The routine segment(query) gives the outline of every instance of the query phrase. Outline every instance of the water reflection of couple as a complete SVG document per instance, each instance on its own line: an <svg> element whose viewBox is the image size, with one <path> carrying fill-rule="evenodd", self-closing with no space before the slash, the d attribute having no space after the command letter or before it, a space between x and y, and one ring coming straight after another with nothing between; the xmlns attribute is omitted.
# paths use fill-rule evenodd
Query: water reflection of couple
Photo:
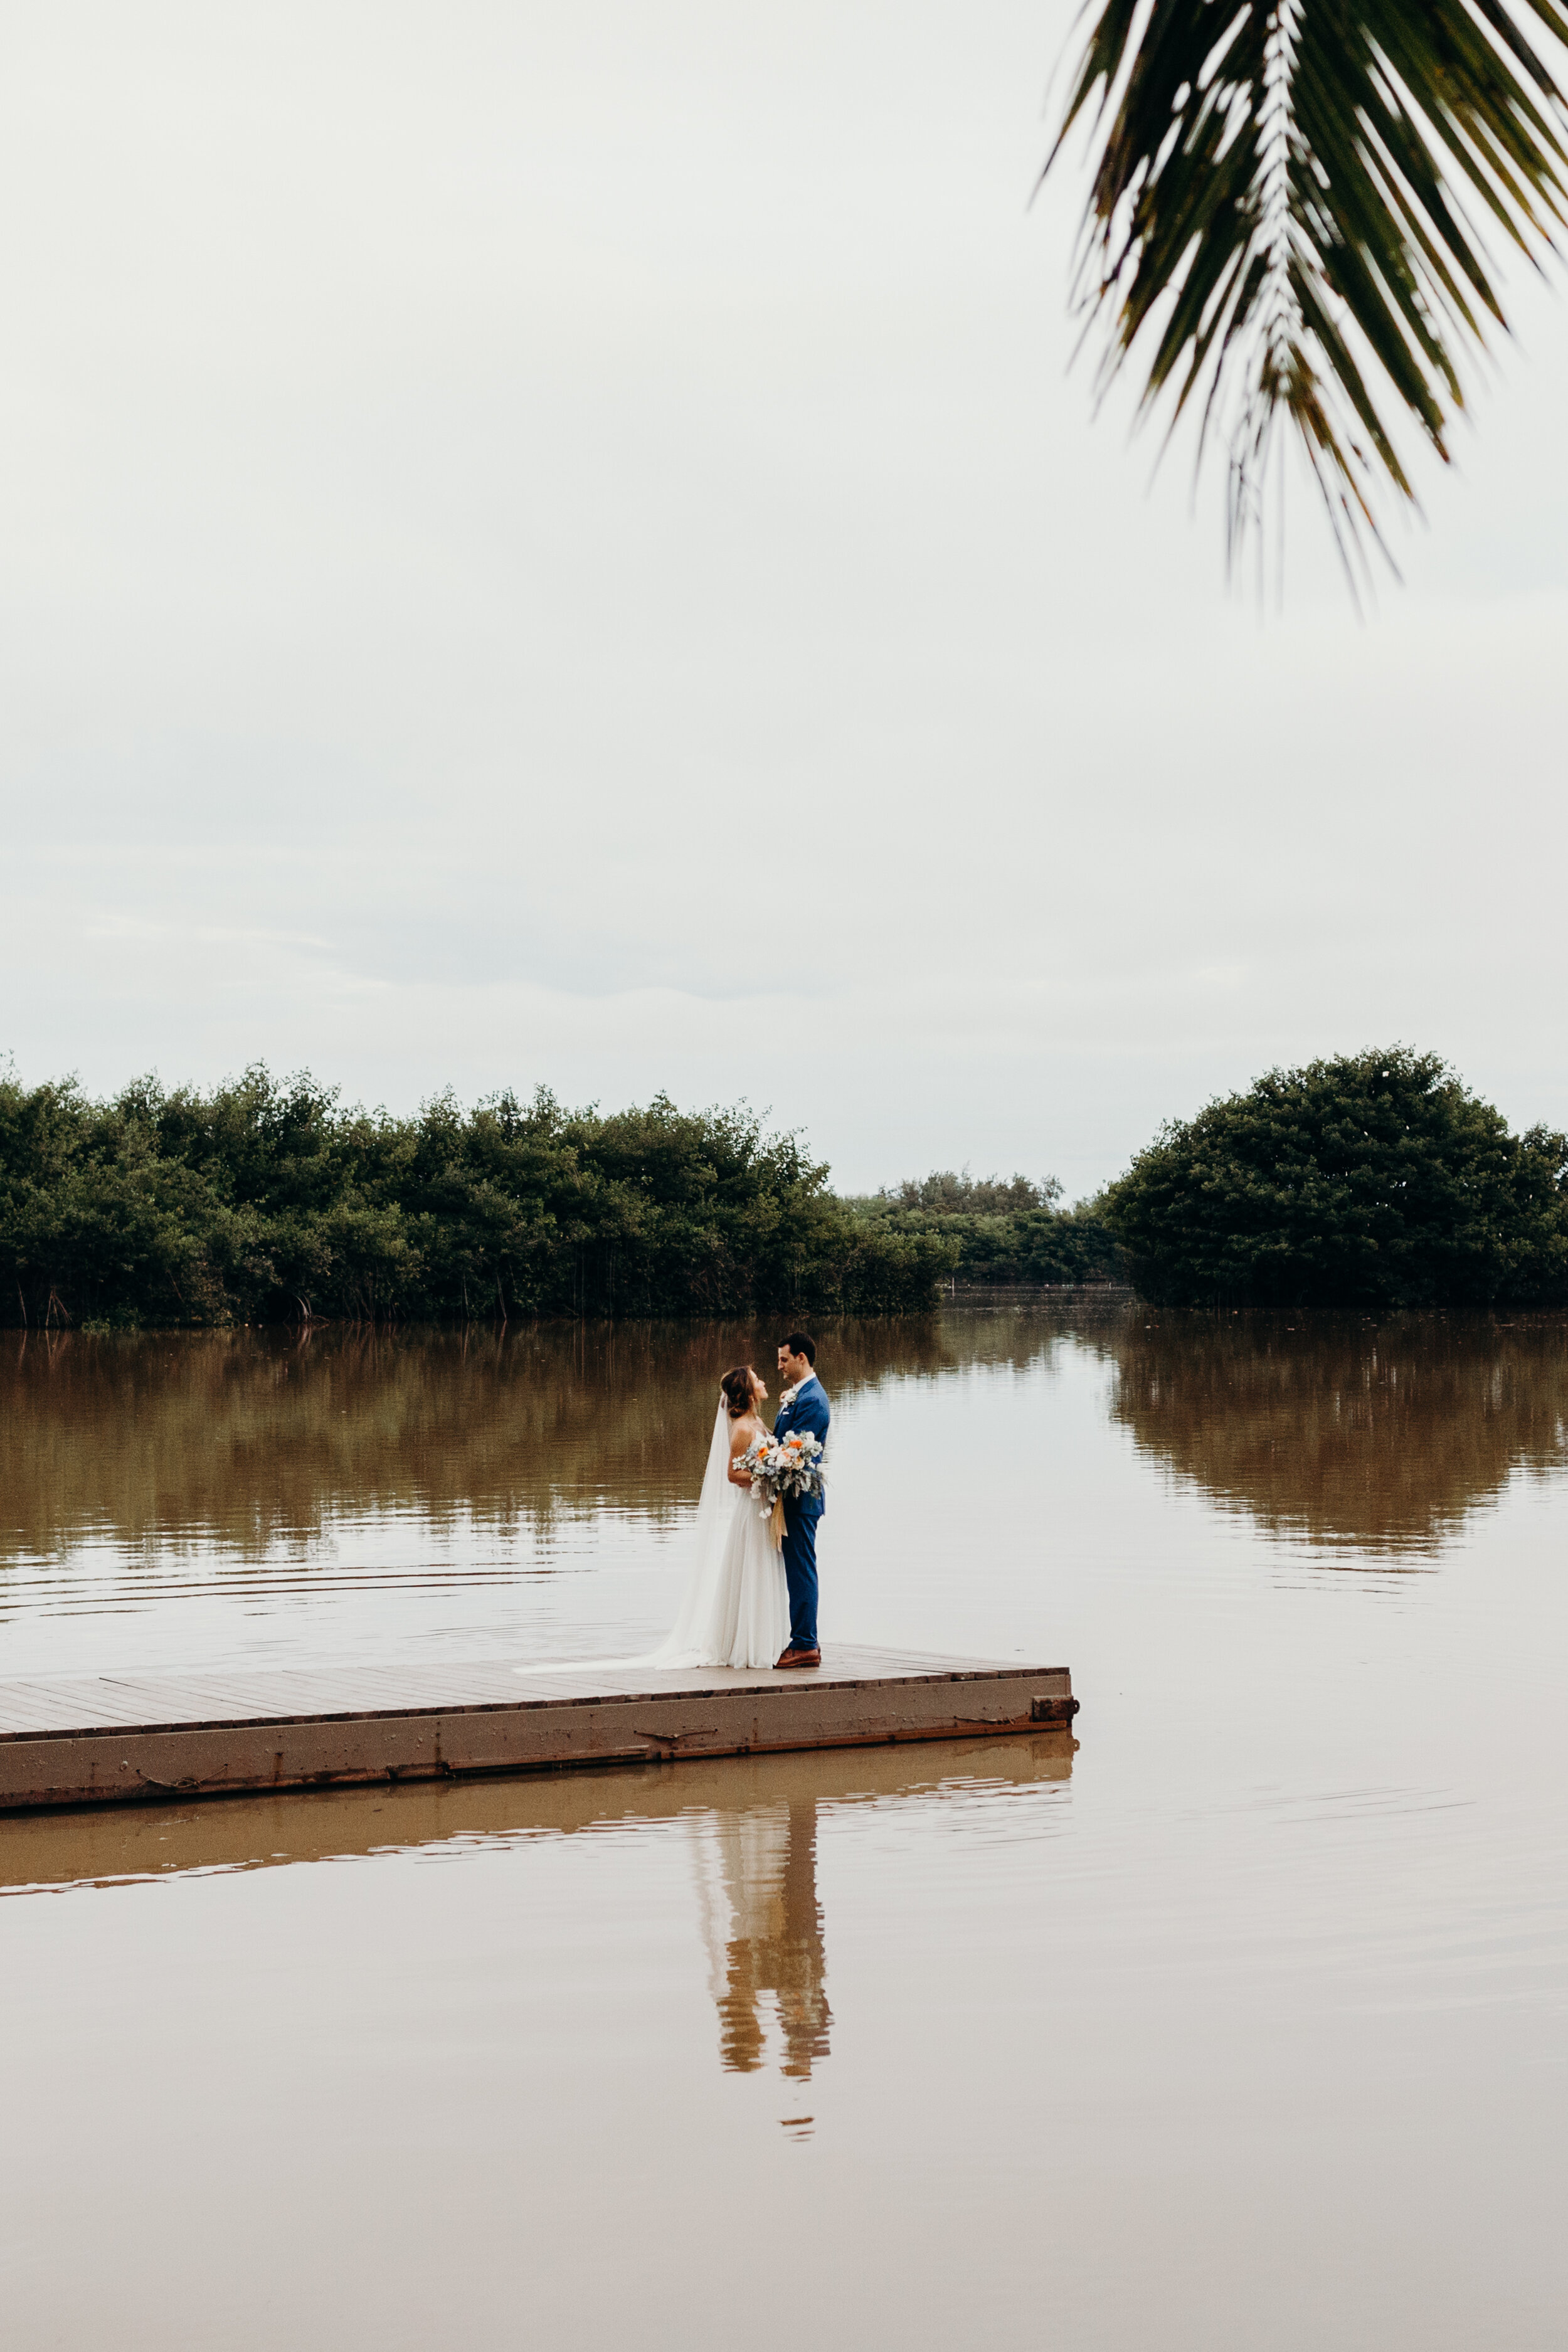
<svg viewBox="0 0 1568 2352"><path fill-rule="evenodd" d="M696 1822L700 1897L710 1965L710 1989L719 2013L721 2061L727 2072L754 2073L763 2065L766 2031L763 2004L773 1996L783 2039L782 2075L808 2081L814 2063L826 2057L831 2016L825 1988L825 1949L816 1876L816 1804L808 1799L713 1813Z"/></svg>

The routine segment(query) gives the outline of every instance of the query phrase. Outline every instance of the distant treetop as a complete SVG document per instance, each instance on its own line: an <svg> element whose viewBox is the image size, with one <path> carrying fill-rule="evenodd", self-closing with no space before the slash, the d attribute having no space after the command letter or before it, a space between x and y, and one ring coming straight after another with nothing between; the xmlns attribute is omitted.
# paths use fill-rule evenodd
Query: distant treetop
<svg viewBox="0 0 1568 2352"><path fill-rule="evenodd" d="M995 1174L983 1179L972 1177L967 1166L961 1171L933 1171L924 1179L907 1179L891 1187L884 1187L879 1198L896 1207L943 1215L1005 1215L1053 1208L1061 1197L1062 1187L1057 1178L1047 1175L1037 1183L1020 1172L1005 1181Z"/></svg>

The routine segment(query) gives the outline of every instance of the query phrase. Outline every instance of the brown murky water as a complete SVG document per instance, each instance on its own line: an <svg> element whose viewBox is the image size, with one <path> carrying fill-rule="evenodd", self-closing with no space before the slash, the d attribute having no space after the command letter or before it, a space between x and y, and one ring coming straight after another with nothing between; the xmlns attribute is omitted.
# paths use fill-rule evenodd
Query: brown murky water
<svg viewBox="0 0 1568 2352"><path fill-rule="evenodd" d="M1568 2173L1568 1798L1560 1730L1568 1604L1568 1326L1560 1320L1207 1321L1089 1299L824 1332L837 1444L823 1557L825 1635L1066 1661L1083 1702L1077 1745L1060 1737L0 1823L0 1970L8 2126L0 2156L0 2297L8 2345L396 2350L442 2338L654 2346L999 2347L1063 2336L1089 2347L1548 2347L1568 2333L1560 2218ZM769 1335L679 1326L666 1329L20 1342L0 1355L0 1672L333 1656L622 1653L666 1622L710 1419L710 1373Z"/></svg>

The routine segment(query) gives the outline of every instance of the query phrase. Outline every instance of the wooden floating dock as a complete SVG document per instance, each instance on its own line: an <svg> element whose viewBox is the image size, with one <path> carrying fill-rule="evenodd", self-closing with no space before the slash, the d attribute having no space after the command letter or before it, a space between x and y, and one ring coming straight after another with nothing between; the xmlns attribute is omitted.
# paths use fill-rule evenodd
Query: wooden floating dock
<svg viewBox="0 0 1568 2352"><path fill-rule="evenodd" d="M1068 1725L1078 1707L1068 1670L844 1647L815 1671L703 1669L672 1674L625 1666L519 1673L502 1664L235 1670L0 1682L0 1811L191 1799L197 1796L474 1777L566 1768L959 1738Z"/></svg>

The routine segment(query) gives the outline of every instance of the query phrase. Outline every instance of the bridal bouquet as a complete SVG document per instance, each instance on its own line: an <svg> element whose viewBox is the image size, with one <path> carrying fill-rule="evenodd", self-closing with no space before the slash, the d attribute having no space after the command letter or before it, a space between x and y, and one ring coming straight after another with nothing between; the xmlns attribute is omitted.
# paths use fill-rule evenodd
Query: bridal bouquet
<svg viewBox="0 0 1568 2352"><path fill-rule="evenodd" d="M782 1545L784 1529L784 1499L821 1495L825 1486L822 1442L806 1431L778 1439L768 1435L753 1443L738 1465L752 1476L752 1490L761 1515L769 1518L772 1538L775 1547Z"/></svg>

